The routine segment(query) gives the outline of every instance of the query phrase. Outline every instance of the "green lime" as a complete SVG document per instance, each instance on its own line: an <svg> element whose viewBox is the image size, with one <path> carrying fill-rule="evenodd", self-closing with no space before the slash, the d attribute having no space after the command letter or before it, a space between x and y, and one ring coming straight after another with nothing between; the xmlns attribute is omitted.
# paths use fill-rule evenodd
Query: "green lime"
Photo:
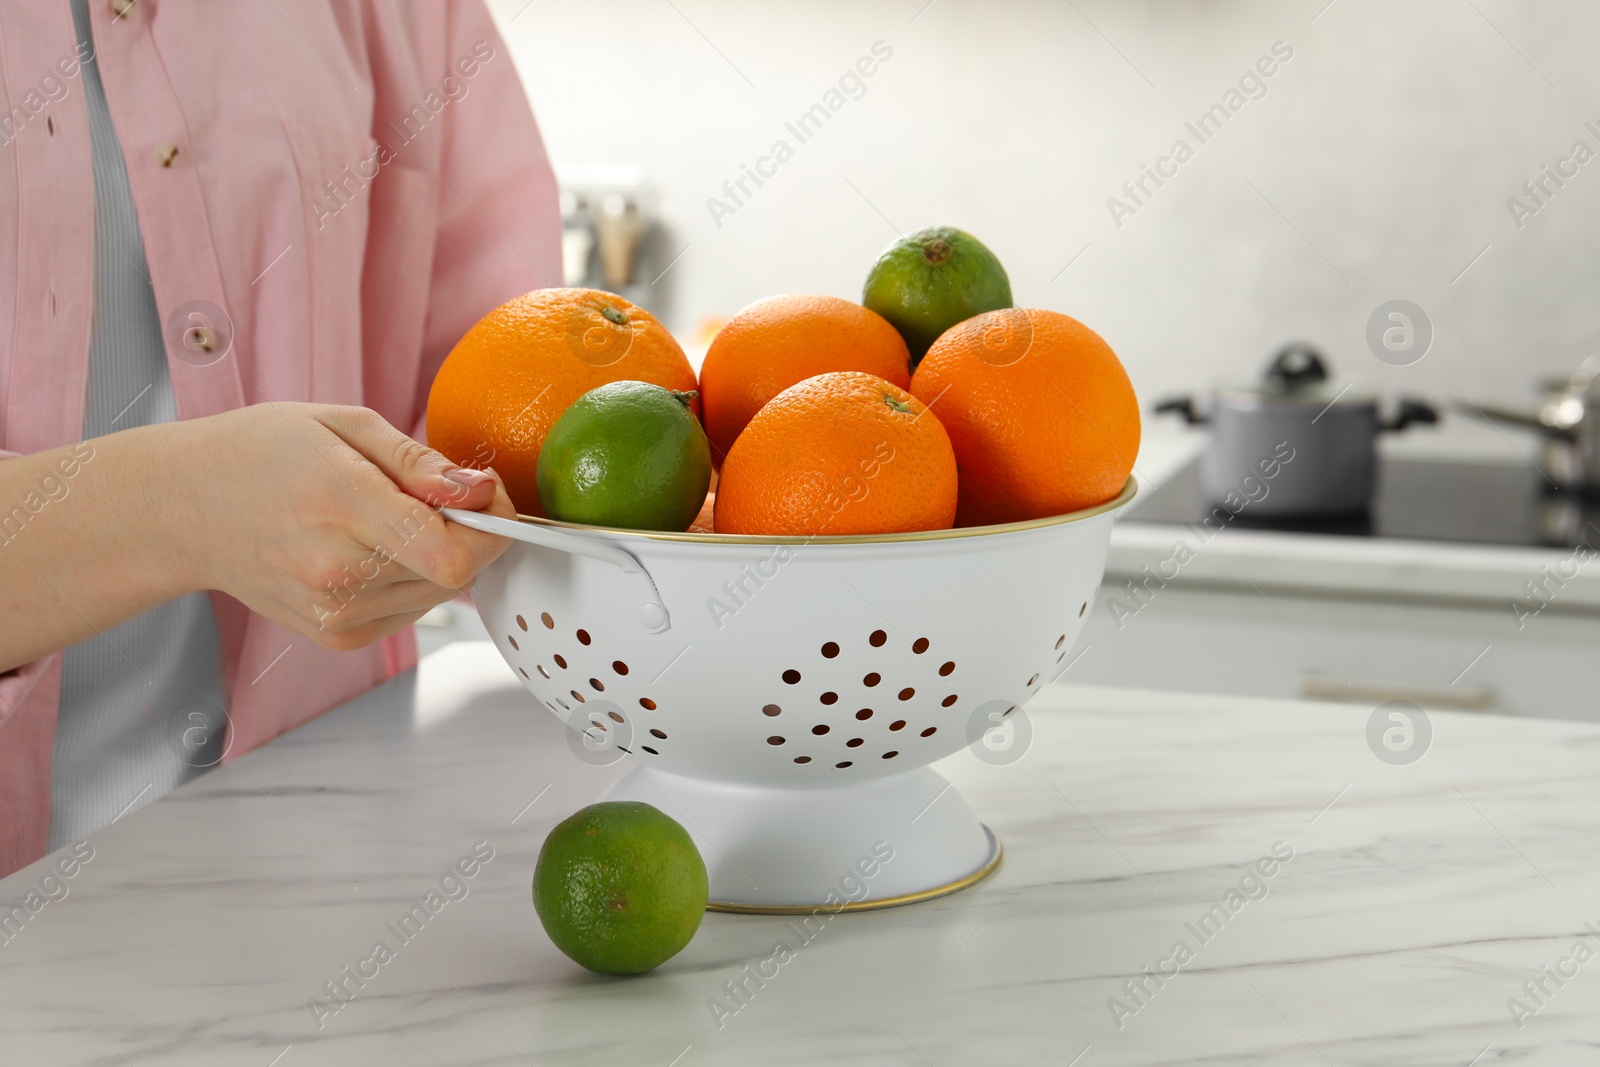
<svg viewBox="0 0 1600 1067"><path fill-rule="evenodd" d="M709 898L706 867L692 839L680 824L651 805L637 802L603 802L586 807L557 825L545 840L537 861L532 890L534 905L545 931L562 952L585 968L604 974L638 974L655 968L684 949L699 928Z"/></svg>
<svg viewBox="0 0 1600 1067"><path fill-rule="evenodd" d="M536 479L540 500L547 515L558 520L591 525L637 529L683 531L693 522L706 498L712 468L708 441L690 405L697 393L671 391L649 383L625 380L608 383L585 393L559 416L544 440L537 460Z"/></svg>
<svg viewBox="0 0 1600 1067"><path fill-rule="evenodd" d="M871 269L864 287L862 305L886 318L899 331L909 348L913 370L937 338L952 326L981 313L1014 306L1010 285L1004 267L989 249L969 233L950 227L933 227L910 234L889 245Z"/></svg>

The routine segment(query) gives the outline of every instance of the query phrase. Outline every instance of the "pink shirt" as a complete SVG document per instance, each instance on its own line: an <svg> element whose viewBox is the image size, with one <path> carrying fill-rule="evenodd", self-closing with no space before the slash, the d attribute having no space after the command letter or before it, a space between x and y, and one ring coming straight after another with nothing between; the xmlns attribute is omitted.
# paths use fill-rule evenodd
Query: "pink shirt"
<svg viewBox="0 0 1600 1067"><path fill-rule="evenodd" d="M484 312L514 295L559 281L559 226L554 178L512 62L480 0L280 0L258 5L192 0L91 0L96 53L138 211L153 289L169 330L169 366L180 417L198 417L272 399L365 405L419 438L432 375L457 338ZM0 0L0 371L0 458L75 442L81 434L92 306L93 190L89 140L69 4L47 0ZM356 653L331 652L266 620L226 595L213 593L229 693L231 759L414 665L417 645L409 630ZM43 854L49 822L50 763L59 689L59 654L0 675L0 877ZM223 309L233 338L227 355L212 363L172 344L170 324L189 303Z"/></svg>

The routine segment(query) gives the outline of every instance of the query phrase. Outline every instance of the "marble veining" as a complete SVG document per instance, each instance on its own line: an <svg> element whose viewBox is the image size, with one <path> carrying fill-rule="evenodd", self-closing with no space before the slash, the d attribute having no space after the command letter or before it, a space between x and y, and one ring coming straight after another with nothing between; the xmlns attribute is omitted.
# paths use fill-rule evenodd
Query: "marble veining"
<svg viewBox="0 0 1600 1067"><path fill-rule="evenodd" d="M591 976L560 956L539 929L528 891L537 848L553 823L594 798L623 770L580 764L487 643L450 645L417 671L187 786L88 839L94 853L58 895L0 944L0 1063L305 1067L309 1065L918 1064L1459 1064L1596 1062L1600 960L1574 962L1574 944L1599 950L1600 784L1593 762L1600 726L1434 712L1432 749L1409 767L1383 764L1365 746L1366 708L1054 686L1028 706L1035 739L1020 762L996 768L962 752L939 766L1007 845L1000 872L970 891L901 909L835 916L804 941L785 918L710 914L693 944L656 973L628 980ZM494 855L408 940L392 924L474 848ZM19 905L48 872L47 859L0 882L0 905ZM393 956L359 982L347 976L382 940ZM1249 898L1223 920L1194 924L1233 889ZM783 939L795 952L770 978L754 971ZM1293 857L1254 882L1240 882L1274 848Z"/></svg>

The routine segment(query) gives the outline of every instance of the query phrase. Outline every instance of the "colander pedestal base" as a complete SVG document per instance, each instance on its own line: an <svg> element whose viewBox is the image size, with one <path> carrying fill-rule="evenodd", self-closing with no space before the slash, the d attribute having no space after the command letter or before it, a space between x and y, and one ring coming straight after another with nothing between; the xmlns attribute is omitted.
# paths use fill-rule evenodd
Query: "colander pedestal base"
<svg viewBox="0 0 1600 1067"><path fill-rule="evenodd" d="M691 834L706 863L713 910L792 913L831 912L893 906L950 893L980 880L999 865L1001 845L942 776L927 767L855 785L818 788L781 788L706 782L638 766L608 789L603 800L632 800L654 805L681 822Z"/></svg>

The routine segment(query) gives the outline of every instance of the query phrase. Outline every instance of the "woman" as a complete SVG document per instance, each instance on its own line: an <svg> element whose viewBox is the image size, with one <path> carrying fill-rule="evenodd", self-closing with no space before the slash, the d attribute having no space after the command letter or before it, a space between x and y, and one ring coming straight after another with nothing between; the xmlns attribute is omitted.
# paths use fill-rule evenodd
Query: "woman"
<svg viewBox="0 0 1600 1067"><path fill-rule="evenodd" d="M505 542L440 520L431 504L513 513L493 471L461 469L419 443L429 382L454 341L489 307L559 277L559 223L553 177L514 68L480 0L278 0L252 5L188 0L0 0L0 58L6 113L0 120L0 274L0 876L153 800L224 756L238 756L416 663L412 621L468 584ZM478 469L493 463L487 448L468 461Z"/></svg>

